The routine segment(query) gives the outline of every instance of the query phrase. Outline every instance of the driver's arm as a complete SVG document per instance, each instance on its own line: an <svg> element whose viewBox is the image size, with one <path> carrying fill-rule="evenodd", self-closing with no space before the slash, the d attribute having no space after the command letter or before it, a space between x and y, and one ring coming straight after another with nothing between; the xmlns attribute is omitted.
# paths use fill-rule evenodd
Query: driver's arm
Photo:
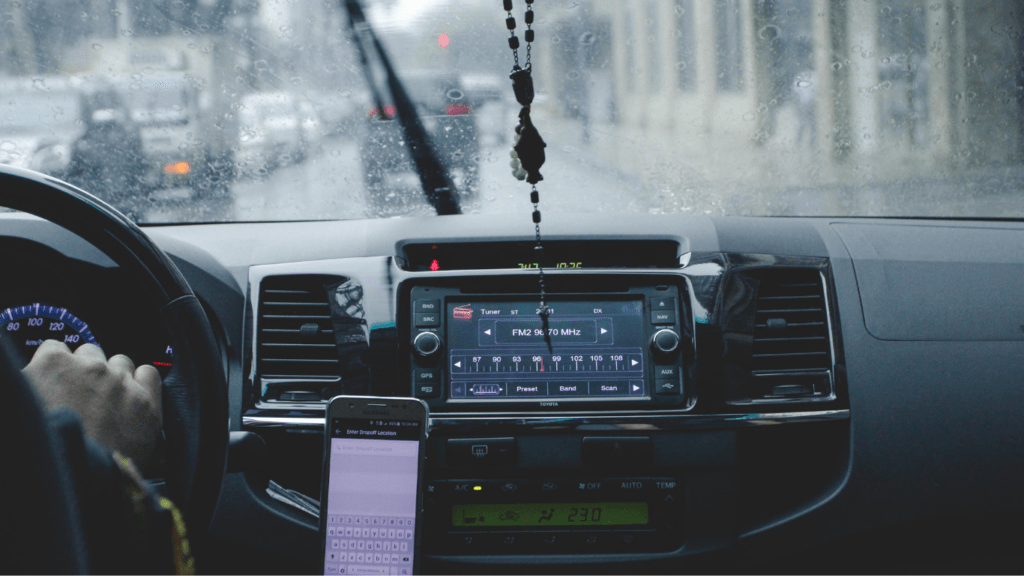
<svg viewBox="0 0 1024 576"><path fill-rule="evenodd" d="M90 571L96 573L194 573L194 566L182 516L170 501L152 491L136 469L136 464L144 469L152 462L161 427L161 378L153 366L136 367L127 356L114 356L108 360L100 348L85 343L73 353L58 341L44 341L22 373L44 400L49 410L49 420L71 473L89 556Z"/></svg>

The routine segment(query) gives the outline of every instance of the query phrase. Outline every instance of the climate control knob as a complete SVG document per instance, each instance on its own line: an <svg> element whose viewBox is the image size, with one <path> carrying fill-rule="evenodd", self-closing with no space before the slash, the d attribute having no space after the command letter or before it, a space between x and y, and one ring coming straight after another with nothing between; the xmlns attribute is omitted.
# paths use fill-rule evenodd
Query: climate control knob
<svg viewBox="0 0 1024 576"><path fill-rule="evenodd" d="M680 336L672 330L666 329L662 329L655 333L651 341L651 350L657 354L670 354L676 352L680 343Z"/></svg>
<svg viewBox="0 0 1024 576"><path fill-rule="evenodd" d="M415 353L424 358L429 358L439 354L441 347L441 340L435 333L429 332L420 332L414 339L412 344Z"/></svg>

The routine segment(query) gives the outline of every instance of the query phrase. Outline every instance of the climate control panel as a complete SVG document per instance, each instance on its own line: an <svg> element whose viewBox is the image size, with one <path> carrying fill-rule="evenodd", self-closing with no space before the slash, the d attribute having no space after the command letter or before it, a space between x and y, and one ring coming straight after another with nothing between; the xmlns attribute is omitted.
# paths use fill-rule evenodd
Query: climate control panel
<svg viewBox="0 0 1024 576"><path fill-rule="evenodd" d="M666 551L678 548L682 542L684 488L681 481L673 477L592 477L575 479L428 480L425 484L425 522L428 548L438 554L468 555L483 554L595 554Z"/></svg>

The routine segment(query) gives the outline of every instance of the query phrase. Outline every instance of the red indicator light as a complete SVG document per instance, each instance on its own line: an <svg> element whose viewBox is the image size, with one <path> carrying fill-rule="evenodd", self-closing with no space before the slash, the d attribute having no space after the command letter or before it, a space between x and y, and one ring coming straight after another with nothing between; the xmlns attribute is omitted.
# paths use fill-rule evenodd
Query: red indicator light
<svg viewBox="0 0 1024 576"><path fill-rule="evenodd" d="M430 271L438 271L440 268L438 261L438 260L434 259L429 267Z"/></svg>
<svg viewBox="0 0 1024 576"><path fill-rule="evenodd" d="M470 114L470 106L463 104L449 104L446 108L448 115L466 115Z"/></svg>
<svg viewBox="0 0 1024 576"><path fill-rule="evenodd" d="M154 365L162 366L166 366L169 367L173 365L171 363L163 362L153 362Z"/></svg>
<svg viewBox="0 0 1024 576"><path fill-rule="evenodd" d="M394 117L396 112L394 105L385 105L384 108L384 115L387 117ZM377 107L375 107L370 110L370 115L371 117L379 115L379 111Z"/></svg>

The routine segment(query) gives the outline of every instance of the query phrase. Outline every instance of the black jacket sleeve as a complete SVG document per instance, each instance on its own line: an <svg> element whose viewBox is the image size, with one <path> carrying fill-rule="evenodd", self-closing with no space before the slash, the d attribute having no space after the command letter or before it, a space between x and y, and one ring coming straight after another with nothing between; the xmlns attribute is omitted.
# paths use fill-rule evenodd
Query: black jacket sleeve
<svg viewBox="0 0 1024 576"><path fill-rule="evenodd" d="M89 557L90 573L131 574L153 573L194 574L194 564L181 514L168 499L157 494L147 485L129 459L104 447L85 436L79 416L71 410L62 409L50 412L48 417L71 473Z"/></svg>

